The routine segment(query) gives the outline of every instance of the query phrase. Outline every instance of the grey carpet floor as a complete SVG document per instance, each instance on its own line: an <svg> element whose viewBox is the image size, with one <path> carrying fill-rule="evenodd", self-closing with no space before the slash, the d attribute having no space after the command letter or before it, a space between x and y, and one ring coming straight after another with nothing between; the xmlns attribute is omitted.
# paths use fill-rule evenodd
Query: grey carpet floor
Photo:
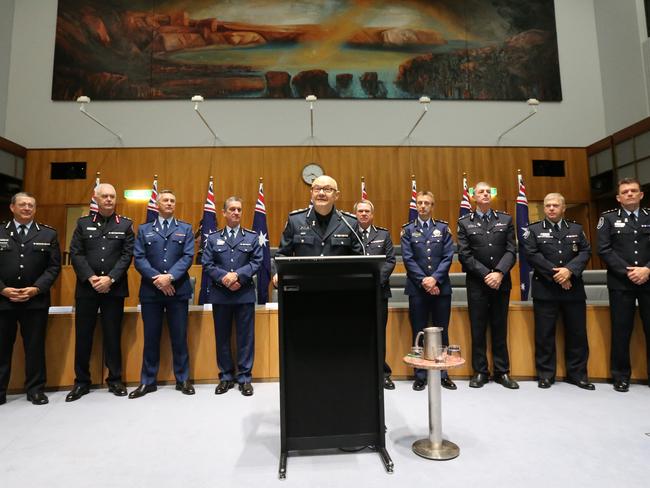
<svg viewBox="0 0 650 488"><path fill-rule="evenodd" d="M521 382L521 390L511 391L492 383L479 390L469 389L466 381L458 381L458 391L443 391L443 435L460 446L460 457L444 462L421 459L410 450L412 442L428 435L427 392L413 392L410 382L398 381L396 390L385 392L387 448L395 464L394 474L385 473L378 454L367 450L351 454L334 452L289 456L287 480L277 480L280 434L278 383L256 383L254 396L246 399L235 389L222 396L214 396L214 385L197 385L197 395L185 397L168 385L138 400L114 397L105 390L95 390L75 403L65 404L65 392L49 393L50 405L34 407L21 395L8 396L8 403L0 408L0 488L29 487L67 488L88 487L178 488L183 487L393 487L418 486L459 488L463 486L498 487L650 487L650 387L634 384L628 394L615 393L610 385L598 384L594 393L560 382L547 391L538 389L535 382Z"/></svg>

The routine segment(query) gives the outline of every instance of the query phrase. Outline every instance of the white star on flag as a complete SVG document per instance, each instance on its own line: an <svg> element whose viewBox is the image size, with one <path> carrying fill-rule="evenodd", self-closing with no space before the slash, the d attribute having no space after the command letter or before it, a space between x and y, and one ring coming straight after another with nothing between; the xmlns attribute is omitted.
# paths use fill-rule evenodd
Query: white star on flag
<svg viewBox="0 0 650 488"><path fill-rule="evenodd" d="M265 247L268 241L267 236L268 235L260 231L258 238L258 239L260 246Z"/></svg>

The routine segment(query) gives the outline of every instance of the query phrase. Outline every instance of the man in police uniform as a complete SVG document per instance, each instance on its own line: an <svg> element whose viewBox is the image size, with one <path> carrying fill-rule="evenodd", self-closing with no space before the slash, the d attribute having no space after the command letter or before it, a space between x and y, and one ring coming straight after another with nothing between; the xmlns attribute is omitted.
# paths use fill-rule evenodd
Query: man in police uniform
<svg viewBox="0 0 650 488"><path fill-rule="evenodd" d="M612 332L611 347L611 370L615 391L628 392L631 372L630 359L630 342L633 329L637 301L646 339L646 353L649 377L650 370L650 209L639 207L644 195L638 180L633 178L624 178L618 184L617 201L621 204L620 208L603 213L597 226L598 234L599 254L607 266L607 282L609 293Z"/></svg>
<svg viewBox="0 0 650 488"><path fill-rule="evenodd" d="M388 317L388 300L391 296L389 280L392 273L395 267L396 261L394 249L389 230L387 229L373 225L374 215L374 206L370 200L362 200L354 204L354 212L356 216L358 225L355 230L362 240L364 244L366 255L385 255L386 259L382 266L380 276L380 283L382 292L381 309L381 315L380 320L384 327L383 347L384 349L384 388L390 390L396 389L390 377L392 371L386 360L386 342L385 333Z"/></svg>
<svg viewBox="0 0 650 488"><path fill-rule="evenodd" d="M243 396L253 396L253 390L251 373L254 359L254 329L256 292L253 277L257 273L263 258L263 251L256 232L241 227L242 199L232 195L224 203L223 210L226 226L209 236L203 253L202 262L204 267L211 279L208 295L208 302L212 304L217 351L217 361L220 381L215 390L215 394L223 394L233 387L236 379ZM230 348L233 317L236 323L237 353L237 374L235 379L235 368Z"/></svg>
<svg viewBox="0 0 650 488"><path fill-rule="evenodd" d="M12 197L10 207L14 217L12 221L1 224L0 230L0 405L6 403L6 392L10 377L13 348L19 322L25 351L25 387L27 394L27 399L35 405L43 405L48 403L48 399L43 391L46 381L45 343L48 309L50 302L50 289L61 270L60 251L56 231L52 228L35 222L36 203L35 196L21 191Z"/></svg>
<svg viewBox="0 0 650 488"><path fill-rule="evenodd" d="M447 222L433 219L434 195L428 191L419 191L416 197L417 218L403 226L401 237L401 245L403 260L407 273L407 279L404 293L409 296L409 315L413 337L430 323L443 328L442 335L443 345L449 345L448 330L451 308L451 286L449 278L449 271L454 254L453 243ZM416 378L411 388L419 392L425 388L427 377L426 369L415 369ZM455 384L448 376L447 371L442 371L441 383L443 387L452 390L457 388Z"/></svg>
<svg viewBox="0 0 650 488"><path fill-rule="evenodd" d="M586 238L581 225L563 218L566 206L564 197L558 193L548 193L544 199L545 220L530 224L524 234L523 245L525 249L528 261L534 268L532 292L535 322L535 356L539 388L550 388L555 379L556 369L556 324L559 314L562 314L565 331L565 356L567 376L566 381L586 390L595 390L594 385L587 380L587 364L589 352L586 329L586 296L581 276L591 254L591 247Z"/></svg>
<svg viewBox="0 0 650 488"><path fill-rule="evenodd" d="M331 256L363 254L363 247L360 238L354 230L356 223L356 218L351 214L337 210L335 204L340 194L337 183L333 178L324 175L317 178L312 182L311 195L313 205L305 209L296 210L290 213L284 229L276 256ZM277 274L273 274L273 284L277 287L278 279Z"/></svg>
<svg viewBox="0 0 650 488"><path fill-rule="evenodd" d="M128 294L127 271L132 257L134 245L134 236L131 220L115 213L116 197L115 187L105 183L97 186L94 195L99 209L98 213L82 217L78 220L70 245L70 254L73 267L77 276L75 299L75 386L66 397L67 402L75 401L88 393L91 380L89 365L94 331L99 309L103 335L105 363L109 371L107 380L109 392L117 396L126 396L127 391L122 381L121 345L120 341L125 298Z"/></svg>
<svg viewBox="0 0 650 488"><path fill-rule="evenodd" d="M176 389L187 395L193 395L195 391L189 379L189 356L187 342L188 307L192 292L188 270L192 264L194 252L193 232L190 224L177 220L174 216L176 198L171 190L163 190L158 195L157 203L159 214L155 221L140 225L135 245L134 256L135 267L142 276L139 295L140 299L144 332L143 362L139 387L129 394L129 399L138 398L157 390L156 380L160 362L160 340L164 315L166 315L170 334L173 356L173 366L176 382Z"/></svg>
<svg viewBox="0 0 650 488"><path fill-rule="evenodd" d="M486 351L486 338L488 326L491 330L494 373L494 380L509 389L518 389L518 384L509 377L509 359L507 345L507 318L511 285L510 271L516 260L516 252L514 228L511 217L505 213L491 209L491 186L485 182L480 182L475 185L473 197L476 203L476 210L467 214L458 220L458 230L459 259L466 273L466 277L472 344L472 366L475 373L469 382L469 387L480 388L489 381L489 372Z"/></svg>

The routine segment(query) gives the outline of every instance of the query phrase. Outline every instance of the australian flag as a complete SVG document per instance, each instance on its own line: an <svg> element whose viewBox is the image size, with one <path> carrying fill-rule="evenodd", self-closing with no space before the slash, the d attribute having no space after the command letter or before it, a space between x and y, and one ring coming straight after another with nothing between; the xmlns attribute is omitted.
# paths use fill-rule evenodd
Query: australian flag
<svg viewBox="0 0 650 488"><path fill-rule="evenodd" d="M467 178L463 175L463 192L460 204L459 214L459 218L471 212L472 209L469 197L469 194L467 182Z"/></svg>
<svg viewBox="0 0 650 488"><path fill-rule="evenodd" d="M416 203L417 191L416 180L412 179L411 193L411 197L409 205L409 216L408 218L410 222L416 219L418 215Z"/></svg>
<svg viewBox="0 0 650 488"><path fill-rule="evenodd" d="M257 201L253 219L252 230L257 233L260 246L262 247L263 253L263 259L257 275L257 290L258 304L265 304L268 300L269 285L271 277L271 264L267 224L266 212L263 188L263 183L260 181Z"/></svg>
<svg viewBox="0 0 650 488"><path fill-rule="evenodd" d="M159 211L157 206L158 190L157 176L155 176L154 179L150 198L147 206L146 223L151 222L156 220L159 214Z"/></svg>
<svg viewBox="0 0 650 488"><path fill-rule="evenodd" d="M210 178L207 195L203 210L203 216L199 227L199 231L201 239L199 252L197 257L199 260L206 245L209 235L217 231L217 223L216 210L213 185L213 177ZM209 295L210 277L205 269L202 270L201 285L199 296L199 305L206 303Z"/></svg>
<svg viewBox="0 0 650 488"><path fill-rule="evenodd" d="M89 206L89 215L94 215L98 213L99 211L98 205L95 199L95 192L97 188L100 184L100 180L99 173L97 173L96 181L93 190L90 203Z"/></svg>
<svg viewBox="0 0 650 488"><path fill-rule="evenodd" d="M521 301L527 301L530 287L530 267L527 261L522 242L524 233L527 231L529 223L528 204L524 182L521 174L518 174L518 193L516 203L516 222L518 242L521 297Z"/></svg>
<svg viewBox="0 0 650 488"><path fill-rule="evenodd" d="M368 194L367 194L365 181L362 177L361 186L361 200L368 200Z"/></svg>

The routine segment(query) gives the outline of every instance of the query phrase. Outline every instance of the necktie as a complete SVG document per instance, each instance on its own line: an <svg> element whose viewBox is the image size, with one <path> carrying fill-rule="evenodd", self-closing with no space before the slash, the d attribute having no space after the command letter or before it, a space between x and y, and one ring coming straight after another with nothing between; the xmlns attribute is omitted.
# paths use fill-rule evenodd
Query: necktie
<svg viewBox="0 0 650 488"><path fill-rule="evenodd" d="M229 235L229 239L231 242L234 241L234 235L235 237L234 229L231 229Z"/></svg>
<svg viewBox="0 0 650 488"><path fill-rule="evenodd" d="M559 232L560 228L559 230L559 224L557 223L556 222L553 226L555 232Z"/></svg>
<svg viewBox="0 0 650 488"><path fill-rule="evenodd" d="M365 242L367 242L368 238L368 230L363 230L362 235L364 243Z"/></svg>
<svg viewBox="0 0 650 488"><path fill-rule="evenodd" d="M166 233L168 229L169 225L167 220L164 220L163 223L163 229L164 233Z"/></svg>
<svg viewBox="0 0 650 488"><path fill-rule="evenodd" d="M19 226L19 236L21 240L24 240L26 237L27 233L26 226L22 224L20 225Z"/></svg>
<svg viewBox="0 0 650 488"><path fill-rule="evenodd" d="M637 223L636 222L636 217L634 213L630 213L629 216L629 221L633 224Z"/></svg>
<svg viewBox="0 0 650 488"><path fill-rule="evenodd" d="M482 218L485 224L487 225L489 221L489 216L488 214L484 214Z"/></svg>
<svg viewBox="0 0 650 488"><path fill-rule="evenodd" d="M427 230L429 225L428 222L424 222L423 225L423 229L426 230Z"/></svg>

